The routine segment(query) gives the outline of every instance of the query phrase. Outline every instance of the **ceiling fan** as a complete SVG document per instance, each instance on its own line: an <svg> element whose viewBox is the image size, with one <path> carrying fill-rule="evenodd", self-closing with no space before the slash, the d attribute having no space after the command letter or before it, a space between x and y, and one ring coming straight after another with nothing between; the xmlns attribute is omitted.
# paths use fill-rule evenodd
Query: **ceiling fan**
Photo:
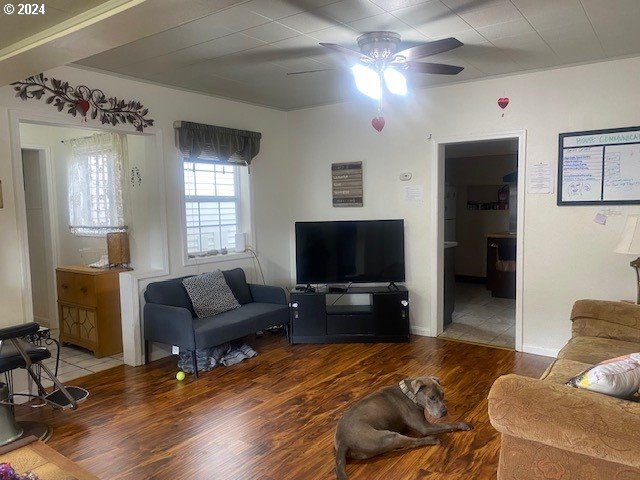
<svg viewBox="0 0 640 480"><path fill-rule="evenodd" d="M337 44L329 43L320 43L320 45L358 61L350 67L353 74L356 86L360 92L378 101L378 116L371 122L376 130L381 131L384 124L381 105L384 87L391 93L397 95L405 95L407 91L405 72L424 74L456 75L462 71L463 67L438 63L420 62L415 60L452 50L464 44L453 37L419 44L399 51L402 39L398 33L387 31L374 31L365 33L357 38L357 43L360 51L347 48ZM323 70L310 70L312 71L294 72L287 74L292 75L317 72Z"/></svg>

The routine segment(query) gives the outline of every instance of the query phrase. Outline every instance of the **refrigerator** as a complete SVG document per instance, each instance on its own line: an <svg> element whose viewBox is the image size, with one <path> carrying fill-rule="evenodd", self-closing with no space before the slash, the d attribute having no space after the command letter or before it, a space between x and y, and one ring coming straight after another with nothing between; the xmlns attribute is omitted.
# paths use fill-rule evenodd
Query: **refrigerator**
<svg viewBox="0 0 640 480"><path fill-rule="evenodd" d="M457 244L456 241L456 212L457 192L455 186L445 183L444 214L444 325L447 326L452 322L452 316L455 306L455 252Z"/></svg>
<svg viewBox="0 0 640 480"><path fill-rule="evenodd" d="M445 183L444 212L444 241L456 241L456 213L457 191L455 186Z"/></svg>

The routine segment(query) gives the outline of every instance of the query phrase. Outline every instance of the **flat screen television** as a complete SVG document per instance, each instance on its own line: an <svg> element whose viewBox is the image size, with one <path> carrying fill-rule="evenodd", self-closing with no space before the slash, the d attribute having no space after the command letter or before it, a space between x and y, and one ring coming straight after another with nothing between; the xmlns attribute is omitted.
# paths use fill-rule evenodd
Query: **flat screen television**
<svg viewBox="0 0 640 480"><path fill-rule="evenodd" d="M404 247L404 220L299 222L295 223L296 247L296 264L297 284L316 284L380 282L403 282L405 278Z"/></svg>

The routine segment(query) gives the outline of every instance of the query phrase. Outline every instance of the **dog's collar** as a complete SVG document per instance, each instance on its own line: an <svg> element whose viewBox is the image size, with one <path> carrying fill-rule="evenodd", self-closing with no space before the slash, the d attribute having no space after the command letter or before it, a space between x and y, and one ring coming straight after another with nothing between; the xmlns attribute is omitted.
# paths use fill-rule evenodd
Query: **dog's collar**
<svg viewBox="0 0 640 480"><path fill-rule="evenodd" d="M407 384L405 380L403 380L398 383L399 387L404 395L415 404L421 407L423 407L422 406L418 400L417 396L410 388Z"/></svg>

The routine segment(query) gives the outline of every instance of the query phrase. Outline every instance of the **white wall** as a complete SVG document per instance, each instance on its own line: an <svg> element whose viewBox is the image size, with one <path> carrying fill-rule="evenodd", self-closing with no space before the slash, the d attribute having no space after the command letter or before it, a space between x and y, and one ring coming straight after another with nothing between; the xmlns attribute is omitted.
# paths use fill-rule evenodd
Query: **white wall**
<svg viewBox="0 0 640 480"><path fill-rule="evenodd" d="M433 146L427 135L440 139L516 130L527 130L526 161L557 161L557 137L562 132L640 124L638 80L640 76L640 58L634 58L421 90L385 105L386 126L381 134L373 130L369 122L376 113L375 105L364 100L286 113L69 68L56 69L52 74L76 84L89 84L121 97L140 99L149 109L162 135L162 160L166 177L166 217L168 226L169 270L173 276L212 267L184 267L182 258L180 163L174 145L172 121L185 120L262 131L262 149L252 168L253 210L258 248L268 282L284 285L294 280L292 224L296 220L404 218L406 223L407 284L411 292L411 320L414 331L429 334L431 294L434 275L428 240L436 224L431 216ZM634 278L626 257L612 253L625 217L610 217L606 227L592 222L598 207L556 207L555 195L525 195L524 252L523 344L526 350L552 354L570 337L569 311L577 298L629 299L635 296ZM75 121L40 101L21 102L9 87L0 88L0 178L3 182L5 206L0 212L0 302L4 313L0 326L24 321L20 293L23 270L19 257L12 175L8 109L59 116L62 122ZM330 197L330 162L364 160L364 208L333 209ZM408 184L425 186L425 200L422 204L404 202L399 172L413 171L413 178ZM495 99L510 96L511 102L503 117ZM640 212L640 207L623 207L623 211Z"/></svg>
<svg viewBox="0 0 640 480"><path fill-rule="evenodd" d="M369 122L376 112L375 105L364 100L291 112L288 117L291 158L296 160L296 167L290 172L289 183L292 187L292 220L383 218L404 218L406 222L407 285L411 296L411 322L415 331L429 332L431 293L435 274L430 255L428 239L436 225L431 215L433 145L427 138L430 133L437 140L508 131L527 130L526 159L528 163L542 160L557 164L558 134L562 132L627 126L640 124L638 79L640 75L640 57L428 89L413 92L408 99L388 99L385 105L386 126L381 134L374 131ZM635 293L634 277L627 257L613 253L625 216L611 217L605 227L592 222L598 207L557 207L555 195L525 195L524 248L523 349L553 355L570 337L569 312L574 301L581 298L632 299ZM335 209L330 206L330 162L363 160L365 184L364 208ZM398 174L404 170L414 172L411 184L424 186L427 200L421 205L404 202ZM511 101L502 118L496 99L509 96ZM640 207L623 207L622 211L640 211Z"/></svg>
<svg viewBox="0 0 640 480"><path fill-rule="evenodd" d="M160 157L154 148L146 153L159 166L155 169L150 161L145 166L143 176L153 187L131 201L148 207L149 212L158 202L158 191L165 197L161 211L167 222L169 265L160 265L153 261L152 268L168 270L173 275L181 275L218 267L223 268L237 265L246 266L250 271L253 263L249 260L234 261L229 258L224 263L201 266L183 266L181 222L182 212L180 174L181 163L175 147L173 121L184 120L263 132L260 154L254 160L251 171L256 244L268 282L285 285L288 281L290 268L288 247L289 201L287 190L282 188L288 163L285 153L287 142L286 114L280 111L147 84L67 67L52 70L48 75L66 80L72 85L82 84L103 89L107 95L115 95L120 98L141 100L149 109L149 117L155 119L155 129L162 137ZM9 325L25 321L21 292L24 270L18 248L17 215L14 194L10 127L10 111L59 118L61 123L72 126L100 128L99 122L90 120L86 123L65 113L60 113L43 101L31 100L26 103L15 97L12 87L0 87L0 179L3 183L4 197L4 208L0 210L0 273L0 304L3 310L0 326ZM154 237L143 245L132 245L132 249L137 248L156 252L164 248ZM163 221L155 214L147 218L150 228L160 229ZM157 183L163 168L166 179L164 184Z"/></svg>

